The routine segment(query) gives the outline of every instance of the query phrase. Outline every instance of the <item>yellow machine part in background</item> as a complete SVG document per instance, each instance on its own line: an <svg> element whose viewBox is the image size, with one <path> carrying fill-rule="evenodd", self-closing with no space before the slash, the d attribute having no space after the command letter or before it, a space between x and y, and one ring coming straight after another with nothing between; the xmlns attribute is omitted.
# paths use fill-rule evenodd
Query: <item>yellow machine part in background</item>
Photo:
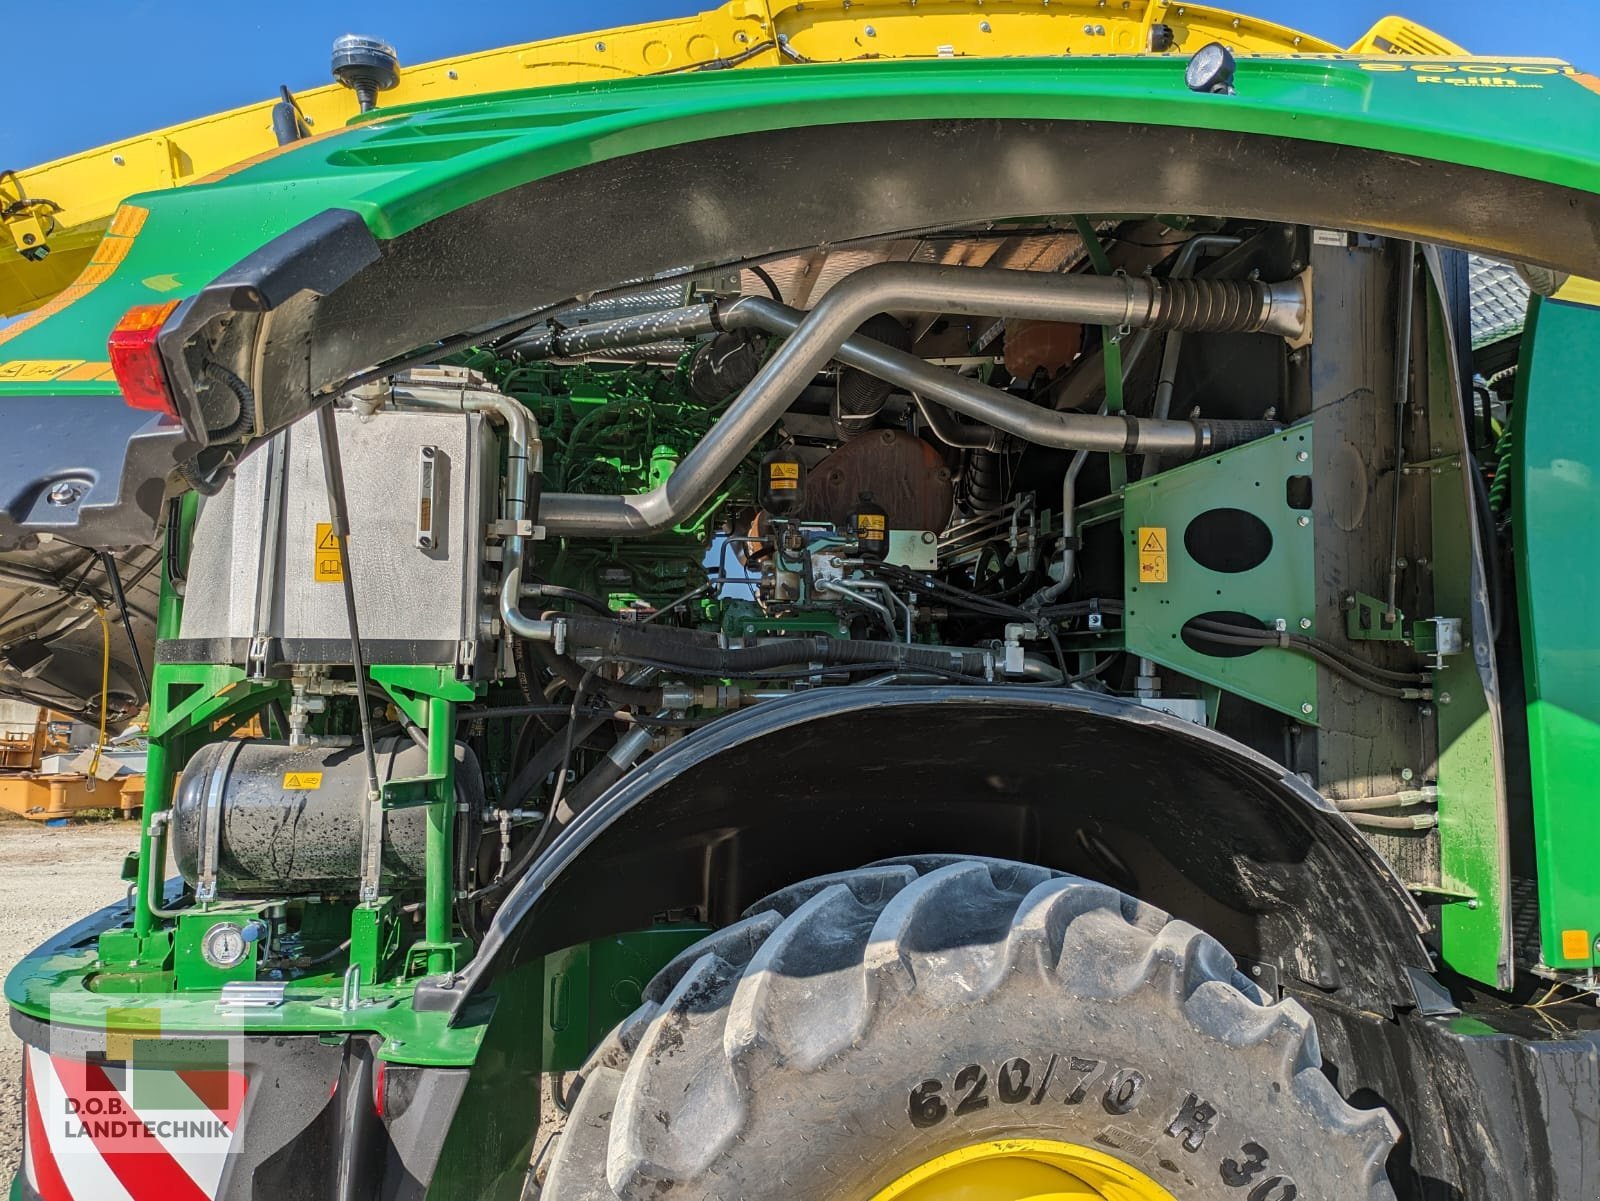
<svg viewBox="0 0 1600 1201"><path fill-rule="evenodd" d="M402 69L398 85L382 95L382 104L400 104L519 89L700 70L878 59L1156 53L1187 54L1214 40L1243 53L1462 54L1460 47L1407 20L1388 16L1348 49L1266 21L1210 7L1157 0L733 0L719 8L683 18L504 47ZM0 172L0 317L32 310L72 282L86 265L119 201L135 193L199 182L273 149L272 99L110 144L25 170ZM301 116L313 132L336 128L358 113L352 90L333 83L295 94Z"/></svg>

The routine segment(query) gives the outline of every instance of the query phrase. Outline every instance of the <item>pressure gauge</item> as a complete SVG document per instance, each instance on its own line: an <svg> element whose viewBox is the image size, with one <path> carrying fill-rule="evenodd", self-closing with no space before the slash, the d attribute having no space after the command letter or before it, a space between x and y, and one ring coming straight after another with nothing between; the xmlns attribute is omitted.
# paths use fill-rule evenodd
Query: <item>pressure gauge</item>
<svg viewBox="0 0 1600 1201"><path fill-rule="evenodd" d="M252 953L254 945L264 933L263 922L253 921L243 925L221 922L211 927L203 937L201 945L202 956L208 964L217 969L228 970L237 967Z"/></svg>

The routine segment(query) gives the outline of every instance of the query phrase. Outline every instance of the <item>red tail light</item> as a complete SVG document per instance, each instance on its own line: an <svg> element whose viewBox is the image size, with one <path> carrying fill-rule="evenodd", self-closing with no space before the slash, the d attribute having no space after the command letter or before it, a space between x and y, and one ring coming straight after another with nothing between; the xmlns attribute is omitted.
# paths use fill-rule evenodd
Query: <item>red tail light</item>
<svg viewBox="0 0 1600 1201"><path fill-rule="evenodd" d="M109 359L127 405L134 408L165 413L177 417L177 409L171 394L156 340L164 323L178 305L176 300L158 304L137 305L129 309L117 323L108 340Z"/></svg>

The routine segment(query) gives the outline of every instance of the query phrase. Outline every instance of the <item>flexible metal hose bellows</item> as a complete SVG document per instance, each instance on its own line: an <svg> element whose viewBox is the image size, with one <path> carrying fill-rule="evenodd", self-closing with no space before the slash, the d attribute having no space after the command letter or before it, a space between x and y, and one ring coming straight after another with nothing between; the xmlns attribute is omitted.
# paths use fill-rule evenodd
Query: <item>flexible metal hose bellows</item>
<svg viewBox="0 0 1600 1201"><path fill-rule="evenodd" d="M1178 330L1188 333L1234 333L1271 332L1294 336L1302 324L1303 295L1285 294L1286 286L1243 281L1183 278L1152 280L1151 304L1143 326L1160 331ZM1301 289L1291 281L1295 294Z"/></svg>

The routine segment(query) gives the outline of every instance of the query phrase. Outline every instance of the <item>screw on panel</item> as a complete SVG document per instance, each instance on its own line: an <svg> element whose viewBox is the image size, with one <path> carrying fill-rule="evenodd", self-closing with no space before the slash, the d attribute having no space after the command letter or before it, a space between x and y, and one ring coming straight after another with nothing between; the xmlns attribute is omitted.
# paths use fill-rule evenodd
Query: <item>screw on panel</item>
<svg viewBox="0 0 1600 1201"><path fill-rule="evenodd" d="M1306 527L1310 525L1310 518L1303 515L1297 518L1297 525L1301 527Z"/></svg>
<svg viewBox="0 0 1600 1201"><path fill-rule="evenodd" d="M76 503L85 494L86 488L83 484L67 481L63 481L53 486L47 494L47 503L52 506L60 507L69 506Z"/></svg>
<svg viewBox="0 0 1600 1201"><path fill-rule="evenodd" d="M1303 618L1299 620L1299 625L1302 630L1310 630L1313 624L1310 618Z"/></svg>
<svg viewBox="0 0 1600 1201"><path fill-rule="evenodd" d="M1449 705L1452 701L1451 693L1446 692L1441 692L1438 696L1438 703L1442 705Z"/></svg>
<svg viewBox="0 0 1600 1201"><path fill-rule="evenodd" d="M600 41L595 43L595 50L599 52L604 52L606 49L606 42Z"/></svg>
<svg viewBox="0 0 1600 1201"><path fill-rule="evenodd" d="M1311 703L1307 702L1301 705L1300 709L1302 714L1310 716L1314 711L1314 707Z"/></svg>
<svg viewBox="0 0 1600 1201"><path fill-rule="evenodd" d="M1412 768L1402 768L1399 774L1402 781L1409 782L1414 779L1415 774Z"/></svg>
<svg viewBox="0 0 1600 1201"><path fill-rule="evenodd" d="M991 24L987 21L982 21L979 26L979 31L985 33L991 32Z"/></svg>
<svg viewBox="0 0 1600 1201"><path fill-rule="evenodd" d="M121 166L126 164L123 156L119 154L114 154L112 157L112 162L116 165Z"/></svg>
<svg viewBox="0 0 1600 1201"><path fill-rule="evenodd" d="M1296 453L1296 460L1299 462L1306 462L1309 458L1309 453L1303 450Z"/></svg>
<svg viewBox="0 0 1600 1201"><path fill-rule="evenodd" d="M867 25L864 29L865 36L870 38L876 36L876 29L871 25Z"/></svg>

